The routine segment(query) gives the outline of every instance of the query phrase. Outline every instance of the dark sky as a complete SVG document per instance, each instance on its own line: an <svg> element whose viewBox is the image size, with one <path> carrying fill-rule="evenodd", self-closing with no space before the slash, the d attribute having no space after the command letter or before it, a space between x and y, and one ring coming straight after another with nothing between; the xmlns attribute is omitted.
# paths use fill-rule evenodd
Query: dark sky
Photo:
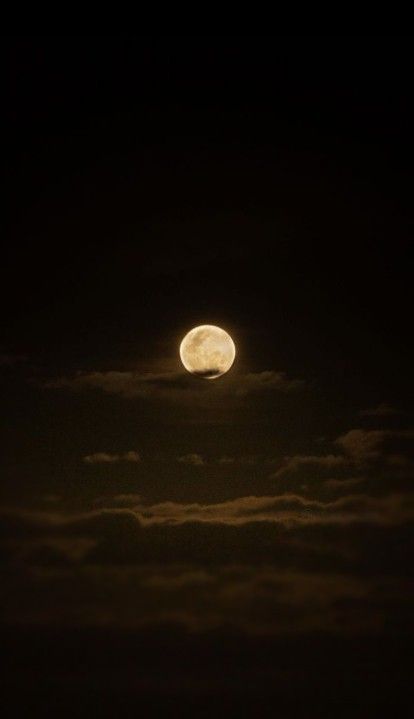
<svg viewBox="0 0 414 719"><path fill-rule="evenodd" d="M206 716L361 717L401 716L412 678L407 649L412 638L413 490L412 337L413 129L413 39L409 36L14 36L2 38L2 188L7 226L1 264L2 320L0 363L4 427L1 512L2 636L8 659L5 686L6 715L55 716ZM237 359L229 374L210 382L189 376L179 362L178 345L189 328L204 323L225 327L237 345Z"/></svg>

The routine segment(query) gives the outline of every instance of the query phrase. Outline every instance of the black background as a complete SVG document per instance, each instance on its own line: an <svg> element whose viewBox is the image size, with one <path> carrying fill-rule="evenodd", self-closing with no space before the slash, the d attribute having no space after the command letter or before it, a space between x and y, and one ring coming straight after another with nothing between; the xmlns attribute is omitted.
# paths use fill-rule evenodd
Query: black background
<svg viewBox="0 0 414 719"><path fill-rule="evenodd" d="M137 364L148 372L174 351L177 340L192 325L207 322L231 328L240 352L240 365L251 372L277 367L319 389L319 395L299 410L286 439L287 453L296 448L294 434L313 423L316 432L337 431L357 411L385 401L401 410L393 426L407 422L412 393L412 266L410 260L413 226L413 45L411 36L12 36L2 38L2 175L7 224L1 262L2 352L18 359L4 363L5 449L5 503L35 504L37 491L59 492L63 477L70 503L90 491L76 484L76 462L91 450L94 436L132 438L131 425L141 417L147 453L155 446L161 409L122 409L118 401L55 399L37 389L46 378ZM6 717L23 708L23 715L94 716L149 715L205 716L254 715L355 717L401 715L410 685L407 612L397 601L390 610L391 629L378 637L325 635L241 638L225 628L204 638L167 627L135 632L78 628L73 631L55 619L48 627L6 625L2 634L7 652ZM273 442L272 418L264 401L267 424L242 425L242 439L219 432L242 453L257 441L264 452ZM169 416L170 430L158 440L164 454L173 444L188 452L176 414ZM165 487L156 470L142 484L160 501ZM197 490L205 502L229 492L219 486ZM412 561L407 550L401 559L401 576L409 575ZM256 492L271 493L266 479L257 478ZM206 445L212 452L220 437L212 431ZM200 428L191 427L188 436L200 439ZM168 499L187 490L169 488ZM373 551L372 567L380 561Z"/></svg>

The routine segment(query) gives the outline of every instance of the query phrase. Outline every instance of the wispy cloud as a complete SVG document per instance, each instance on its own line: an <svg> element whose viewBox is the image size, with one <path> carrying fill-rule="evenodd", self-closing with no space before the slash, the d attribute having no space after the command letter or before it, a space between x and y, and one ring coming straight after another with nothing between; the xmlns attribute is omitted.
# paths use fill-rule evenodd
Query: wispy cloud
<svg viewBox="0 0 414 719"><path fill-rule="evenodd" d="M198 453L190 453L177 458L178 463L191 464L196 466L207 465L207 464L211 467L219 466L220 467L238 465L253 465L258 462L258 458L253 456L247 456L243 455L239 457L236 457L225 455L218 458L213 458L207 459Z"/></svg>
<svg viewBox="0 0 414 719"><path fill-rule="evenodd" d="M75 606L76 610L76 626L135 629L162 625L164 635L166 627L183 628L199 633L224 627L254 636L295 635L318 631L340 634L352 630L354 635L377 631L399 597L408 592L398 578L387 577L380 582L373 577L353 576L337 571L332 573L288 571L263 563L258 567L246 565L214 565L204 569L195 564L164 566L151 565L115 567L111 565L82 568L79 583L79 567L73 565L74 553L81 554L85 547L73 545L32 549L32 561L44 562L49 570L28 573L18 604L8 601L5 608L6 618L13 624L17 618L39 626L57 625L72 626ZM59 556L60 568L54 571ZM62 561L64 555L68 558L67 564ZM57 600L50 603L51 595Z"/></svg>
<svg viewBox="0 0 414 719"><path fill-rule="evenodd" d="M284 524L296 524L355 523L362 522L384 524L392 524L414 518L414 495L393 495L377 498L362 494L350 495L331 502L323 502L292 494L264 497L248 496L216 504L183 504L172 502L166 502L148 506L137 505L133 510L143 524L162 523L170 524L186 522L219 523L239 525L254 522L278 522Z"/></svg>
<svg viewBox="0 0 414 719"><path fill-rule="evenodd" d="M97 389L109 394L118 395L127 399L140 398L149 398L185 402L215 397L219 399L225 396L240 398L253 394L267 392L289 392L298 390L304 386L304 381L288 378L284 372L269 371L238 375L230 375L208 384L185 373L166 372L162 373L143 373L132 371L123 371L91 372L79 373L71 377L60 377L48 380L43 383L43 387L51 389L65 389L75 391L80 391L90 389Z"/></svg>
<svg viewBox="0 0 414 719"><path fill-rule="evenodd" d="M399 411L395 408L386 403L381 403L374 408L370 408L363 410L361 410L360 415L370 417L384 417L391 416L399 414Z"/></svg>
<svg viewBox="0 0 414 719"><path fill-rule="evenodd" d="M273 390L285 392L295 391L304 387L305 384L303 380L293 379L289 379L284 372L278 372L269 370L256 373L249 373L237 378L236 394L242 396L253 393L269 390Z"/></svg>
<svg viewBox="0 0 414 719"><path fill-rule="evenodd" d="M288 456L283 459L280 467L271 476L275 478L279 478L305 467L318 468L324 468L329 470L346 465L346 460L343 455L330 455L300 455Z"/></svg>
<svg viewBox="0 0 414 719"><path fill-rule="evenodd" d="M102 499L98 508L70 513L60 505L44 511L12 509L1 511L2 551L13 571L7 571L8 586L16 587L6 604L7 619L44 625L77 621L75 625L131 627L178 623L193 630L232 626L248 632L282 633L304 631L363 632L381 630L388 616L391 622L397 606L400 619L409 621L410 591L406 581L406 559L412 548L411 524L414 518L414 494L410 493L374 497L367 494L351 494L334 501L324 502L295 494L259 497L245 496L217 503L149 502L133 493Z"/></svg>
<svg viewBox="0 0 414 719"><path fill-rule="evenodd" d="M200 454L194 453L191 453L178 457L177 460L180 463L195 466L203 466L205 463L203 458Z"/></svg>
<svg viewBox="0 0 414 719"><path fill-rule="evenodd" d="M133 522L137 526L148 527L154 525L174 526L187 523L216 524L239 526L254 523L277 523L287 526L318 524L355 524L362 523L384 525L400 524L414 519L414 493L405 493L375 497L365 494L353 494L331 501L324 502L294 494L286 494L271 496L246 496L213 504L166 502L146 504L141 501L134 503L135 497L130 495L120 495L131 505L128 509L106 508L80 513L69 514L61 512L29 511L6 509L2 511L4 523L18 530L24 527L44 528L48 531L69 529L71 534L75 528L79 533L97 531L113 519L118 524L123 519L129 524Z"/></svg>
<svg viewBox="0 0 414 719"><path fill-rule="evenodd" d="M384 429L376 430L356 428L341 435L333 441L333 445L338 452L321 455L289 455L278 461L279 466L269 477L278 479L289 476L304 470L314 470L317 475L326 476L326 472L337 472L340 477L327 477L333 482L332 487L337 479L337 486L345 486L344 482L347 478L356 484L356 478L343 476L347 471L357 472L362 469L371 470L377 466L380 461L382 465L382 470L387 467L403 470L412 467L413 461L410 457L410 447L414 434L414 430L392 430Z"/></svg>
<svg viewBox="0 0 414 719"><path fill-rule="evenodd" d="M234 457L227 456L223 456L219 458L218 463L218 464L223 465L229 465L234 464L236 460L235 459Z"/></svg>
<svg viewBox="0 0 414 719"><path fill-rule="evenodd" d="M335 442L351 460L358 463L362 463L379 458L384 455L384 445L386 442L410 440L414 438L414 430L377 430L353 429L337 438Z"/></svg>
<svg viewBox="0 0 414 719"><path fill-rule="evenodd" d="M142 460L138 452L134 450L132 450L121 454L104 452L99 452L87 455L82 460L87 464L110 464L122 462L138 463Z"/></svg>

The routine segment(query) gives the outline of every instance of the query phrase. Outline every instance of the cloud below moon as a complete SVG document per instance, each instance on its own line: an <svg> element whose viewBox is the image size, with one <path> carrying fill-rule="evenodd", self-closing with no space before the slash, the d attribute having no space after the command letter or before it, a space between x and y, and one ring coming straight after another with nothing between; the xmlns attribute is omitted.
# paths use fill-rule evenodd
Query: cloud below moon
<svg viewBox="0 0 414 719"><path fill-rule="evenodd" d="M98 389L108 394L121 396L127 399L139 398L164 400L181 403L186 403L211 397L212 384L202 383L195 383L188 374L175 372L153 373L145 373L133 371L122 371L103 371L80 372L73 376L63 376L43 381L42 386L47 389L66 389L72 391L78 391ZM214 393L221 398L225 396L242 398L252 394L267 392L277 392L288 393L304 388L305 384L304 380L288 378L284 372L270 370L260 372L235 375L228 375L225 382L214 384Z"/></svg>

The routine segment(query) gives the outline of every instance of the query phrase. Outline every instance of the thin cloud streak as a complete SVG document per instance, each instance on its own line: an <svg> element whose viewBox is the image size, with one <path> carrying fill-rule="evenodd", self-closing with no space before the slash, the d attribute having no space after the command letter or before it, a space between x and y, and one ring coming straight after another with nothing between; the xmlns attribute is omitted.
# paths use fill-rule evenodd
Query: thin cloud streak
<svg viewBox="0 0 414 719"><path fill-rule="evenodd" d="M178 457L177 460L180 463L185 464L193 466L203 466L205 463L203 458L200 454L196 453L191 453Z"/></svg>
<svg viewBox="0 0 414 719"><path fill-rule="evenodd" d="M136 463L141 462L141 458L138 452L134 450L130 450L121 454L103 452L99 452L87 455L83 458L83 462L90 465L101 464L110 464L123 462Z"/></svg>
<svg viewBox="0 0 414 719"><path fill-rule="evenodd" d="M329 470L346 465L347 462L343 455L331 455L297 455L285 457L283 460L282 465L276 472L271 475L274 478L279 478L296 471L304 467L316 467L329 469Z"/></svg>
<svg viewBox="0 0 414 719"><path fill-rule="evenodd" d="M359 412L360 416L373 417L381 417L381 418L390 416L394 416L399 414L399 410L386 403L381 403L375 407L366 409Z"/></svg>
<svg viewBox="0 0 414 719"><path fill-rule="evenodd" d="M387 526L400 524L414 520L414 493L408 493L374 497L364 494L353 494L328 502L310 499L294 494L285 494L277 496L246 496L216 504L184 503L169 501L153 504L136 503L136 495L131 495L131 506L127 509L128 495L122 495L122 504L125 508L108 507L83 513L69 514L5 509L2 513L5 524L16 528L31 527L41 529L64 528L80 530L98 528L108 519L116 517L143 527L153 525L176 525L188 523L242 525L261 522L268 523L279 523L287 527L300 525L355 524L361 523Z"/></svg>

